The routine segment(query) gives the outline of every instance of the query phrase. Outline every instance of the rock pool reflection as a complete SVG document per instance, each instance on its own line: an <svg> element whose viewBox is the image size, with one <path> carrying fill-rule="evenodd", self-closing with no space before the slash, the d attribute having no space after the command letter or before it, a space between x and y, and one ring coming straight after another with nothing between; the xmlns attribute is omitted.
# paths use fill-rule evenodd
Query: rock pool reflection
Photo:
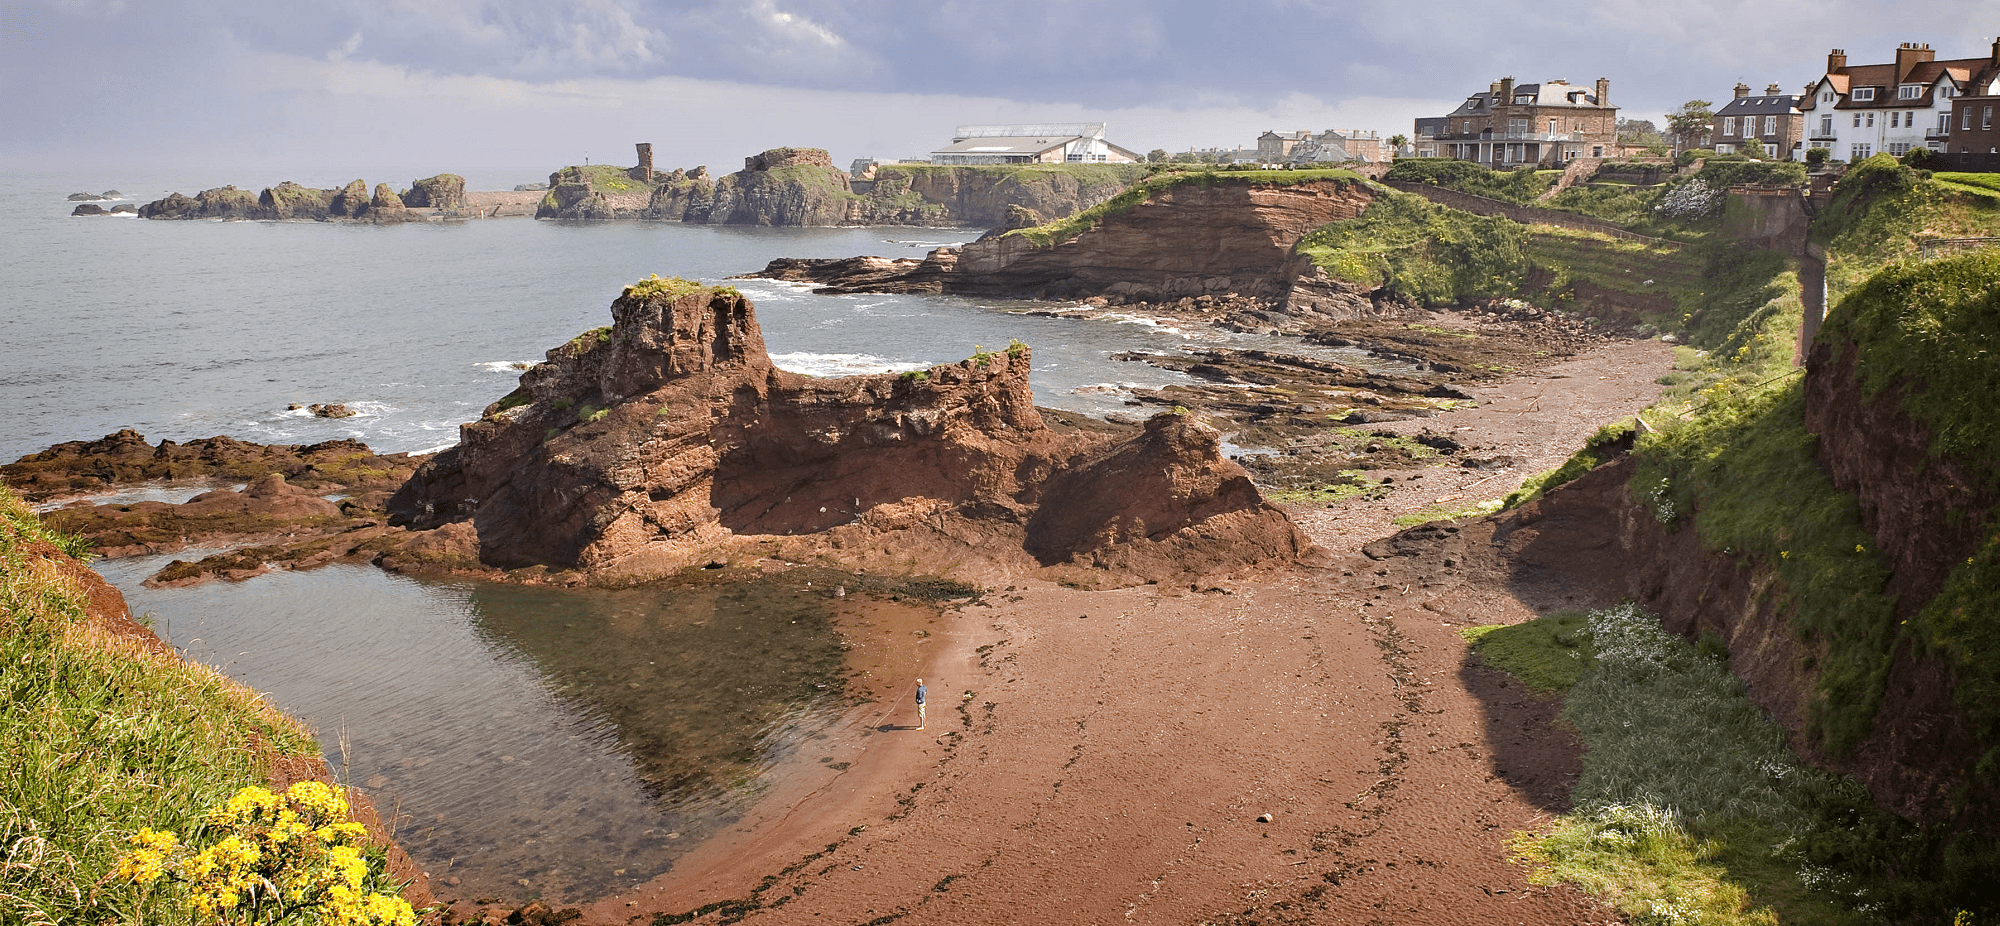
<svg viewBox="0 0 2000 926"><path fill-rule="evenodd" d="M669 869L674 858L732 819L757 791L759 770L820 731L841 709L842 650L821 597L766 582L700 588L581 591L422 581L349 565L183 589L144 589L138 582L164 563L136 557L96 565L174 645L259 690L315 727L329 761L399 821L397 838L431 875L440 897L584 901L632 886Z"/></svg>

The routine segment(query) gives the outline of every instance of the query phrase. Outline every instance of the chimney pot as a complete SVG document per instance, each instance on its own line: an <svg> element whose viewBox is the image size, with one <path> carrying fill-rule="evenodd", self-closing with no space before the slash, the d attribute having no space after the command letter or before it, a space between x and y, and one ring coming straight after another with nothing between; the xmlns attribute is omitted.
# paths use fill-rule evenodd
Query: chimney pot
<svg viewBox="0 0 2000 926"><path fill-rule="evenodd" d="M1781 86L1775 82L1768 85L1766 89L1766 95L1779 95L1781 92Z"/></svg>
<svg viewBox="0 0 2000 926"><path fill-rule="evenodd" d="M1742 99L1747 97L1751 91L1747 84L1740 82L1734 88L1734 99Z"/></svg>

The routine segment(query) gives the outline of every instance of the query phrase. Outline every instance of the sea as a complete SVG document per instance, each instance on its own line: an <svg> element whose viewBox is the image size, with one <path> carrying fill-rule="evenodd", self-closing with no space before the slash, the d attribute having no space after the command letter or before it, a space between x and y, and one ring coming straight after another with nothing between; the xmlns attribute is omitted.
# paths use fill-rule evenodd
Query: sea
<svg viewBox="0 0 2000 926"><path fill-rule="evenodd" d="M761 583L671 590L555 591L407 578L352 564L172 590L141 585L168 557L97 561L96 567L173 646L251 686L314 727L331 766L397 821L399 840L450 897L583 901L611 895L662 873L701 839L727 828L760 791L759 778L826 735L846 705L825 673L842 651L820 595ZM572 224L514 218L392 225L143 220L128 216L73 217L69 193L118 191L131 204L234 182L252 190L277 181L252 177L83 176L54 171L13 175L0 189L0 460L132 427L153 441L225 435L259 443L299 444L353 437L379 451L438 452L550 348L609 321L609 305L624 285L654 274L712 283L761 269L774 257L916 256L978 237L977 228L726 228L643 222ZM1035 350L1031 378L1039 404L1099 416L1125 411L1129 390L1184 381L1180 375L1110 356L1207 344L1298 351L1295 340L1199 330L1126 314L1084 319L1037 315L1065 304L916 295L817 295L797 283L732 280L751 299L776 364L820 377L927 368L1020 339ZM149 486L124 497L181 501L205 487ZM325 420L293 407L340 402L359 414Z"/></svg>

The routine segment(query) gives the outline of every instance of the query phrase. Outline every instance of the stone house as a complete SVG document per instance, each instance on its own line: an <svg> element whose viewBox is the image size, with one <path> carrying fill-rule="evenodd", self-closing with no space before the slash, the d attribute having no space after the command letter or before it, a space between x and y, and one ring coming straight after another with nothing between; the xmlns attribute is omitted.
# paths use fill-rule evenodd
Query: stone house
<svg viewBox="0 0 2000 926"><path fill-rule="evenodd" d="M1752 96L1747 85L1740 83L1734 88L1734 98L1714 113L1711 138L1714 149L1718 154L1741 153L1752 156L1794 160L1802 157L1805 123L1805 116L1799 107L1802 96L1783 94L1778 84L1770 84L1762 96Z"/></svg>
<svg viewBox="0 0 2000 926"><path fill-rule="evenodd" d="M1800 107L1806 119L1806 146L1830 149L1832 158L1854 162L1880 152L1899 156L1918 146L1941 152L1958 150L1953 137L1955 127L1972 115L1976 105L1958 111L1957 102L1961 97L1993 95L2000 90L2000 40L1995 41L1987 57L1938 60L1928 44L1902 43L1889 64L1848 65L1845 50L1833 49L1828 55L1825 75L1811 85ZM1980 151L1968 140L1962 147Z"/></svg>
<svg viewBox="0 0 2000 926"><path fill-rule="evenodd" d="M1603 157L1617 152L1616 130L1617 108L1608 103L1608 80L1599 78L1593 88L1574 87L1562 79L1519 85L1510 77L1492 83L1487 91L1474 94L1446 117L1442 132L1420 118L1414 132L1423 140L1427 128L1435 133L1428 136L1438 156L1474 161L1499 169L1531 164L1557 168L1579 157Z"/></svg>

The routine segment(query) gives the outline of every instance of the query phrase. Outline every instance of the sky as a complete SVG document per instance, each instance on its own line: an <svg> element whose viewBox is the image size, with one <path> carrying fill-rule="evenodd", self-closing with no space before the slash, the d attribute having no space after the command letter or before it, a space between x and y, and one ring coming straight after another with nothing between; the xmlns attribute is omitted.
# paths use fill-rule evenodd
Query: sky
<svg viewBox="0 0 2000 926"><path fill-rule="evenodd" d="M1942 58L1987 56L2000 29L2000 0L1947 4L1884 0L1624 0L1536 6L1432 0L1424 4L1316 0L920 0L911 3L787 0L0 0L0 169L119 173L137 169L256 189L288 179L323 187L358 178L395 184L445 171L464 174L474 189L508 188L573 163L635 164L634 142L652 142L657 166L737 170L744 156L778 146L827 148L840 166L856 158L918 158L948 142L955 124L1106 122L1110 141L1133 150L1250 146L1262 130L1365 130L1408 135L1413 117L1441 115L1497 79L1609 81L1622 116L1655 120L1689 99L1726 100L1736 82L1797 92L1822 73L1829 48L1844 48L1854 64L1889 62L1899 42L1928 42Z"/></svg>

